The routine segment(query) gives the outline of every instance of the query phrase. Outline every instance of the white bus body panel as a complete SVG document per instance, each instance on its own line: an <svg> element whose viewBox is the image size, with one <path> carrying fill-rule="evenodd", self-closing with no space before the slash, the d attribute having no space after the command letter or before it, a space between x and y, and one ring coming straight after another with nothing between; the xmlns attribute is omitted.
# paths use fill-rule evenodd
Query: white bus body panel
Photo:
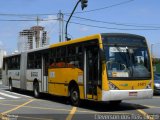
<svg viewBox="0 0 160 120"><path fill-rule="evenodd" d="M26 79L26 75L27 61L27 54L28 53L24 52L22 53L21 54L20 70L20 88L26 90L26 82L27 84Z"/></svg>
<svg viewBox="0 0 160 120"><path fill-rule="evenodd" d="M33 90L33 82L36 78L38 80L39 84L40 93L42 90L41 89L42 75L42 70L40 69L30 69L26 71L27 87L26 85L28 91L29 90Z"/></svg>
<svg viewBox="0 0 160 120"><path fill-rule="evenodd" d="M151 89L143 89L141 90L114 90L104 91L103 89L102 94L102 101L110 101L123 100L138 99L148 99L153 97L153 90ZM133 92L138 94L135 95L131 95L131 96L128 94L132 93L134 93Z"/></svg>
<svg viewBox="0 0 160 120"><path fill-rule="evenodd" d="M4 66L5 64L5 68L2 72L2 84L6 86L10 85L9 84L8 80L7 79L8 70L8 66L6 62L5 62Z"/></svg>
<svg viewBox="0 0 160 120"><path fill-rule="evenodd" d="M48 91L48 76L43 76L42 85L42 92L43 92L47 93Z"/></svg>
<svg viewBox="0 0 160 120"><path fill-rule="evenodd" d="M8 81L10 77L12 81L12 86L16 88L20 88L20 70L8 70L8 79L7 77Z"/></svg>
<svg viewBox="0 0 160 120"><path fill-rule="evenodd" d="M7 71L5 70L3 70L2 75L2 84L6 86L8 86L8 84L9 84L7 79L8 79L7 75Z"/></svg>

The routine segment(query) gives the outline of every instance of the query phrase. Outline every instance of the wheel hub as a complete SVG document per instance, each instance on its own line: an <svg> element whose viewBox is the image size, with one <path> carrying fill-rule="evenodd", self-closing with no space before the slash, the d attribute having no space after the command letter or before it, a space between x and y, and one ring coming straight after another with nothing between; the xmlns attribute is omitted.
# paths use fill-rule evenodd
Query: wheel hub
<svg viewBox="0 0 160 120"><path fill-rule="evenodd" d="M73 90L72 97L75 102L78 98L78 93L75 91L74 92Z"/></svg>

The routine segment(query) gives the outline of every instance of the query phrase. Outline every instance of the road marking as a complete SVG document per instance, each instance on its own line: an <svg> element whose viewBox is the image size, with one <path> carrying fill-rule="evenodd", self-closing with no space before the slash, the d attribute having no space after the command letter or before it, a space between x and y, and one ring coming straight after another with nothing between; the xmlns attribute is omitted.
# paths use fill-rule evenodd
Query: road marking
<svg viewBox="0 0 160 120"><path fill-rule="evenodd" d="M29 101L22 104L14 108L4 112L1 114L6 114L16 110L30 103L34 101L36 99L33 99L29 100Z"/></svg>
<svg viewBox="0 0 160 120"><path fill-rule="evenodd" d="M7 106L11 106L16 107L20 105L18 105L6 104L0 103L0 105Z"/></svg>
<svg viewBox="0 0 160 120"><path fill-rule="evenodd" d="M143 116L149 120L154 120L154 118L153 117L149 115L145 112L143 110L137 109L137 111L141 113Z"/></svg>
<svg viewBox="0 0 160 120"><path fill-rule="evenodd" d="M160 98L159 96L155 96L152 98Z"/></svg>
<svg viewBox="0 0 160 120"><path fill-rule="evenodd" d="M71 120L77 109L77 107L73 107L71 111L67 117L66 120Z"/></svg>
<svg viewBox="0 0 160 120"><path fill-rule="evenodd" d="M11 95L0 92L0 95L12 98L16 99L21 97L18 97Z"/></svg>
<svg viewBox="0 0 160 120"><path fill-rule="evenodd" d="M26 100L24 97L23 99L10 99L10 100L3 98L5 99L0 100L0 102L1 102L5 101L3 102L10 101L19 101ZM29 100L31 99L26 99L28 100Z"/></svg>
<svg viewBox="0 0 160 120"><path fill-rule="evenodd" d="M115 115L120 114L128 114L129 115L133 113L128 113L126 112L127 113L122 112L124 113L120 112L116 113L118 112L100 112L90 111L78 110L77 111L77 112L84 113L97 114L117 114Z"/></svg>
<svg viewBox="0 0 160 120"><path fill-rule="evenodd" d="M124 112L126 113L122 112L124 113L110 112L101 112L89 111L85 110L87 111L81 110L77 110L76 112L84 113L97 114L129 114L130 116L131 113ZM23 106L23 108L29 108L34 109L47 110L60 111L66 111L71 112L71 110L66 109L62 109L50 108L46 107L48 108L44 107L40 107L28 106ZM18 105L9 104L1 103L0 104L1 105L8 106L12 106L17 107Z"/></svg>
<svg viewBox="0 0 160 120"><path fill-rule="evenodd" d="M133 106L138 112L142 114L145 119L147 118L149 120L154 120L154 118L146 113L146 112L140 109L137 109L135 106L139 104L134 104L134 106ZM141 106L145 106L146 105L141 105ZM148 106L146 106L146 107L147 107Z"/></svg>
<svg viewBox="0 0 160 120"><path fill-rule="evenodd" d="M155 106L147 105L143 105L143 106L151 108L160 108L160 106Z"/></svg>
<svg viewBox="0 0 160 120"><path fill-rule="evenodd" d="M34 97L29 96L16 93L8 91L5 91L5 92L17 95L24 97L32 98Z"/></svg>
<svg viewBox="0 0 160 120"><path fill-rule="evenodd" d="M30 119L43 120L54 120L54 119L42 118L31 117L23 116L18 116L18 118L25 118Z"/></svg>
<svg viewBox="0 0 160 120"><path fill-rule="evenodd" d="M50 108L40 107L26 106L22 106L25 108L31 108L35 109L48 110L54 110L58 111L56 110L61 111L69 111L70 112L72 110L64 109L58 109ZM10 104L0 103L0 105L8 106L12 106L16 107L20 105L16 105Z"/></svg>
<svg viewBox="0 0 160 120"><path fill-rule="evenodd" d="M2 100L6 98L0 97L0 100Z"/></svg>

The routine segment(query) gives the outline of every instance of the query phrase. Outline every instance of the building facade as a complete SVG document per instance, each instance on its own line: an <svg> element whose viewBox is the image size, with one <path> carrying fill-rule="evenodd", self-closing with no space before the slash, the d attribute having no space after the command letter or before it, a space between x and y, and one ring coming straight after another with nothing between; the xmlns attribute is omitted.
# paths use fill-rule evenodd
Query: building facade
<svg viewBox="0 0 160 120"><path fill-rule="evenodd" d="M27 51L27 50L39 48L45 46L49 44L49 40L47 35L47 31L44 30L44 27L40 26L34 26L29 29L26 29L22 31L19 33L18 46L18 51L20 52Z"/></svg>
<svg viewBox="0 0 160 120"><path fill-rule="evenodd" d="M3 62L3 57L7 55L5 54L7 54L5 50L1 49L0 50L0 80L2 78L2 74Z"/></svg>

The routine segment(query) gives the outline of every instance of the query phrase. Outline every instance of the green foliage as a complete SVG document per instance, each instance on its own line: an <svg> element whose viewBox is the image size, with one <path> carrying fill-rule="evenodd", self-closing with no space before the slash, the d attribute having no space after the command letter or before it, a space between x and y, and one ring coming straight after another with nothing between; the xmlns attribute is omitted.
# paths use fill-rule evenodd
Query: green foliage
<svg viewBox="0 0 160 120"><path fill-rule="evenodd" d="M154 65L156 69L155 70L157 71L154 71L160 73L160 58L154 58L152 59L153 67Z"/></svg>
<svg viewBox="0 0 160 120"><path fill-rule="evenodd" d="M160 64L156 64L156 72L160 73Z"/></svg>

